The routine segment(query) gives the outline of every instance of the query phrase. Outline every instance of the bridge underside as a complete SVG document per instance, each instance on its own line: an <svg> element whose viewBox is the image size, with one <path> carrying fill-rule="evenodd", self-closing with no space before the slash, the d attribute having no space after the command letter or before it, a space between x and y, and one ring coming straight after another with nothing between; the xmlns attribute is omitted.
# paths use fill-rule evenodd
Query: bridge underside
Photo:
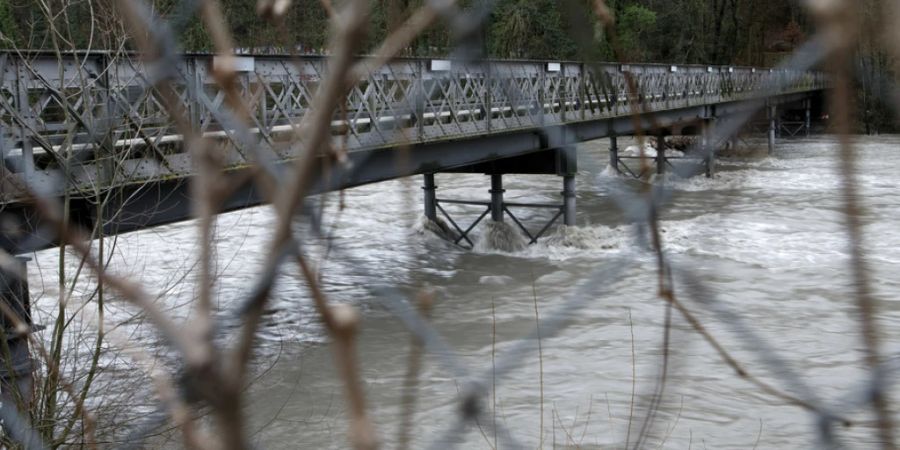
<svg viewBox="0 0 900 450"><path fill-rule="evenodd" d="M576 143L612 136L628 136L639 132L651 134L696 134L704 121L712 118L725 119L757 110L765 103L788 107L818 96L821 92L806 92L773 97L766 100L739 101L654 112L637 117L625 116L474 136L466 138L411 145L407 147L387 147L349 152L350 164L346 166L323 169L315 183L314 193L343 189L418 174L442 172L511 173L540 173L570 176L576 171L573 148ZM104 234L122 233L191 218L190 178L175 178L121 186L105 193L110 198L103 211L98 210L96 198L72 198L70 202L70 220L92 230L102 216ZM0 225L5 230L0 237L0 246L13 255L55 246L57 242L56 231L48 227L29 203L6 204L0 216ZM222 175L241 185L223 205L223 212L263 204L264 200L249 180L248 169L237 169Z"/></svg>

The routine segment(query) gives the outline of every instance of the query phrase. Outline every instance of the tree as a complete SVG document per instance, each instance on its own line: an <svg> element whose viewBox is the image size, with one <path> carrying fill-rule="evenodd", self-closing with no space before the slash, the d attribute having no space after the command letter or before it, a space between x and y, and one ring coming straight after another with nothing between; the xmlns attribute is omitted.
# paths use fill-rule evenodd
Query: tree
<svg viewBox="0 0 900 450"><path fill-rule="evenodd" d="M14 19L11 6L8 0L0 0L0 47L7 47L21 45L19 40L20 33Z"/></svg>
<svg viewBox="0 0 900 450"><path fill-rule="evenodd" d="M573 57L575 53L575 44L569 35L565 32L564 21L554 0L507 0L499 2L493 14L493 22L490 30L491 54L500 57L554 59L564 59Z"/></svg>
<svg viewBox="0 0 900 450"><path fill-rule="evenodd" d="M621 53L620 58L629 61L642 61L648 58L647 37L652 35L655 30L657 18L656 13L648 8L637 4L632 4L625 7L621 15L617 21L617 34Z"/></svg>

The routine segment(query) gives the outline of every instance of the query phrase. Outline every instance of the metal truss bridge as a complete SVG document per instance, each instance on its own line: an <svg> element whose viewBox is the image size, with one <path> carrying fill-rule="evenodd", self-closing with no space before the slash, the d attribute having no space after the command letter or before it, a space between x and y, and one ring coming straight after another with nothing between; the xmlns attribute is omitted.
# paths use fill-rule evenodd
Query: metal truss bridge
<svg viewBox="0 0 900 450"><path fill-rule="evenodd" d="M248 108L241 117L250 127L240 128L223 92L213 78L213 67L223 62L212 55L185 55L177 62L145 62L138 56L98 52L65 54L0 52L0 150L4 164L0 176L0 197L4 230L0 245L9 252L20 253L53 245L55 237L41 237L42 220L30 204L31 195L70 198L70 219L90 228L102 219L106 233L123 232L191 217L187 181L194 175L195 164L164 104L173 98L193 131L218 142L227 176L238 180L255 162L248 146L260 146L279 164L290 161L298 152L296 125L307 112L326 71L327 59L318 57L242 56L233 61L239 72L238 88ZM432 174L445 171L478 172L492 174L492 201L486 204L494 220L503 220L501 173L549 173L566 177L566 189L574 189L576 142L646 132L654 134L696 134L714 119L739 114L764 101L775 130L775 107L805 104L808 130L810 100L826 87L827 79L822 73L736 67L641 64L596 64L548 61L480 61L476 63L429 59L396 59L381 67L364 58L371 68L356 81L331 121L332 147L345 150L350 164L324 164L314 191L319 192L425 173L425 212L434 220L438 207ZM224 205L226 210L260 204L260 196L248 182ZM174 91L159 88L159 64L176 64ZM574 224L574 192L566 191L572 200L559 208L567 224ZM102 197L105 208L96 207Z"/></svg>

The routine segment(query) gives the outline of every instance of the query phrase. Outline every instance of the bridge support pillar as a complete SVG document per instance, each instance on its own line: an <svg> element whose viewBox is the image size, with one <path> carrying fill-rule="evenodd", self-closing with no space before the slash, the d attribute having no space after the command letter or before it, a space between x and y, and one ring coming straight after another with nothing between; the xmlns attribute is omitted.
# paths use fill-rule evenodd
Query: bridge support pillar
<svg viewBox="0 0 900 450"><path fill-rule="evenodd" d="M504 214L503 207L504 206L503 197L504 191L502 181L502 174L491 174L491 190L489 191L491 195L491 217L494 222L502 222Z"/></svg>
<svg viewBox="0 0 900 450"><path fill-rule="evenodd" d="M424 211L426 218L434 222L437 222L437 208L436 191L437 187L435 183L435 177L433 173L427 173L423 175L424 181L422 189L424 193Z"/></svg>
<svg viewBox="0 0 900 450"><path fill-rule="evenodd" d="M768 154L773 155L775 151L775 147L777 126L776 122L777 118L777 107L773 105L768 107L768 117L769 121L768 138Z"/></svg>
<svg viewBox="0 0 900 450"><path fill-rule="evenodd" d="M563 212L564 224L567 226L576 226L576 190L575 175L565 175L563 178L563 190L562 194L563 198Z"/></svg>
<svg viewBox="0 0 900 450"><path fill-rule="evenodd" d="M609 166L618 173L619 171L618 162L619 162L617 141L617 137L614 135L610 136L609 159Z"/></svg>
<svg viewBox="0 0 900 450"><path fill-rule="evenodd" d="M665 133L661 130L656 137L657 143L656 166L657 174L661 175L665 173L665 167L666 161L665 152L666 146L665 137Z"/></svg>
<svg viewBox="0 0 900 450"><path fill-rule="evenodd" d="M32 402L32 363L28 343L28 334L32 328L29 293L26 272L26 264L29 258L16 257L17 272L0 268L0 300L15 318L8 317L7 314L0 314L0 328L3 334L0 340L2 355L2 366L0 366L0 408L18 408L26 418Z"/></svg>
<svg viewBox="0 0 900 450"><path fill-rule="evenodd" d="M804 109L805 111L804 124L806 138L810 136L811 128L811 103L812 103L810 99L806 99L804 102Z"/></svg>
<svg viewBox="0 0 900 450"><path fill-rule="evenodd" d="M705 173L706 177L709 178L713 177L715 173L716 155L716 150L714 141L715 131L714 127L715 119L706 119L703 121L702 132L702 145L704 157Z"/></svg>

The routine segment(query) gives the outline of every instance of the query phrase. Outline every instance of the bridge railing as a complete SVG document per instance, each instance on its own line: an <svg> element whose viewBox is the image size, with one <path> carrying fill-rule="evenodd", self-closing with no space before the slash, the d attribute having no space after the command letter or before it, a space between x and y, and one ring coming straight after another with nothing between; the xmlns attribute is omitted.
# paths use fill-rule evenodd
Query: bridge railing
<svg viewBox="0 0 900 450"><path fill-rule="evenodd" d="M680 66L649 64L593 64L545 61L485 61L473 63L427 59L400 59L371 71L350 90L341 108L331 120L335 144L352 150L470 137L496 132L602 119L632 114L636 104L647 110L659 111L825 88L826 78L820 73L794 74L766 69L712 66ZM3 198L19 196L6 180L24 177L65 178L73 191L161 177L189 176L194 168L165 105L165 95L157 89L156 68L135 55L100 53L79 54L17 53L0 53L0 150L6 166ZM318 57L239 56L236 60L239 90L251 111L247 118L251 131L282 158L292 158L295 126L307 111L325 73L327 59ZM221 112L226 109L225 95L213 78L212 67L222 62L212 55L187 55L178 62L174 94L193 130L232 144L222 147L229 167L250 164L249 153ZM635 82L636 93L628 89L628 76Z"/></svg>

